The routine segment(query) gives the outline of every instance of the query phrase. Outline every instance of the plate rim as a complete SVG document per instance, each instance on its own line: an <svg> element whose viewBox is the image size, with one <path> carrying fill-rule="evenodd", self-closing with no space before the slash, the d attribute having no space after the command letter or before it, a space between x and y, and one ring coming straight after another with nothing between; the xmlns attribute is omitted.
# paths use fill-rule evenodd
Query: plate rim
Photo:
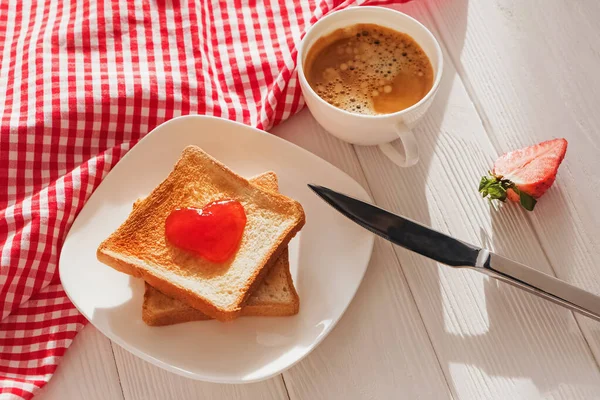
<svg viewBox="0 0 600 400"><path fill-rule="evenodd" d="M86 319L93 326L106 337L127 351L141 359L167 371L190 379L207 382L223 384L242 384L260 382L281 374L301 361L314 351L333 330L337 324L345 314L348 308L354 299L361 285L373 254L375 238L373 234L367 235L369 252L366 256L366 262L356 288L337 317L331 320L331 324L313 341L306 352L287 365L281 368L277 368L272 372L248 379L224 379L208 376L185 370L161 360L148 353L126 343L120 336L111 332L107 333L104 329L96 325L88 315L78 305L63 282L63 277L66 273L62 267L65 245L72 235L72 230L84 209L97 194L98 190L115 171L115 167L129 156L134 148L145 141L158 130L175 122L184 119L215 120L219 123L230 124L242 129L249 129L258 134L267 136L272 140L284 142L284 145L291 146L312 158L328 164L353 182L362 191L362 195L366 201L373 202L371 196L363 186L347 173L341 169L306 149L296 144L286 140L276 135L239 122L213 116L197 114L187 114L189 115L178 116L163 122L155 127L134 145L127 152L111 169L94 190L74 219L62 244L59 255L58 270L61 284L68 298L75 307Z"/></svg>

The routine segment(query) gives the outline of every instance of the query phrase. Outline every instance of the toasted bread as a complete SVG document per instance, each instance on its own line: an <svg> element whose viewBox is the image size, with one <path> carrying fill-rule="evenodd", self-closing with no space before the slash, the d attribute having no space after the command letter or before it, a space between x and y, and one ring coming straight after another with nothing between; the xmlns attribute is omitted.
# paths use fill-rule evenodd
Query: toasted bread
<svg viewBox="0 0 600 400"><path fill-rule="evenodd" d="M286 248L265 278L248 300L241 312L241 316L288 316L297 314L299 310L299 298L294 286L289 268L288 253ZM142 311L142 318L146 324L153 326L171 325L185 322L207 320L211 318L190 306L178 300L167 296L146 283ZM279 190L275 173L268 172L251 179L250 182L268 190L275 191ZM138 200L133 207L138 205L142 200Z"/></svg>
<svg viewBox="0 0 600 400"><path fill-rule="evenodd" d="M293 284L292 278L289 269L287 250L277 261L258 288L251 296L241 311L241 316L289 316L297 314L299 310L299 298ZM154 326L162 326L194 321L210 320L212 318L188 305L178 300L167 296L146 283L142 311L142 318L147 325Z"/></svg>
<svg viewBox="0 0 600 400"><path fill-rule="evenodd" d="M183 151L181 157L168 177L153 190L131 213L124 223L98 247L97 256L100 261L120 271L143 279L152 286L168 296L181 300L211 317L223 321L232 320L239 316L243 306L292 238L305 223L304 211L299 203L280 194L262 189L232 171L197 147L188 145ZM239 247L235 255L226 263L216 264L177 248L167 241L164 234L165 220L172 210L179 207L202 207L209 203L224 199L237 200L243 205L247 220Z"/></svg>

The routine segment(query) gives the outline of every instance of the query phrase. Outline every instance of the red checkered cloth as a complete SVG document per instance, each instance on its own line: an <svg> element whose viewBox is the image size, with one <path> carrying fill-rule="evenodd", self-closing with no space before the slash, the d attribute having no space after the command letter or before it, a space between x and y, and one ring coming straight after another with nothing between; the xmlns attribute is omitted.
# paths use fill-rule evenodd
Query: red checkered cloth
<svg viewBox="0 0 600 400"><path fill-rule="evenodd" d="M295 73L296 47L307 27L326 13L365 1L312 0L290 1L265 0L197 1L42 0L37 2L0 1L0 268L0 398L29 398L50 379L66 349L86 322L66 297L58 278L57 265L60 249L68 229L87 199L115 163L150 130L165 120L184 114L208 114L236 120L266 130L297 112L304 105Z"/></svg>

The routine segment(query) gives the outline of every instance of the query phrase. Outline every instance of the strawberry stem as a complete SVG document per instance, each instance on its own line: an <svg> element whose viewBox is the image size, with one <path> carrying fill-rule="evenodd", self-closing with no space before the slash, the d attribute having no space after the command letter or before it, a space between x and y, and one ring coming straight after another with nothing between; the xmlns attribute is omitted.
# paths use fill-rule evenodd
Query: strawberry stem
<svg viewBox="0 0 600 400"><path fill-rule="evenodd" d="M482 176L479 186L479 191L484 198L488 197L493 200L499 200L503 202L506 200L507 196L506 192L509 187L502 182L502 180L495 176L492 175L488 176Z"/></svg>
<svg viewBox="0 0 600 400"><path fill-rule="evenodd" d="M505 202L507 197L507 192L510 188L519 195L519 200L522 207L529 211L533 210L537 201L530 195L518 189L514 183L507 179L505 179L501 176L493 175L490 171L489 176L483 176L480 181L478 190L481 194L483 198L488 198L491 200L497 200Z"/></svg>

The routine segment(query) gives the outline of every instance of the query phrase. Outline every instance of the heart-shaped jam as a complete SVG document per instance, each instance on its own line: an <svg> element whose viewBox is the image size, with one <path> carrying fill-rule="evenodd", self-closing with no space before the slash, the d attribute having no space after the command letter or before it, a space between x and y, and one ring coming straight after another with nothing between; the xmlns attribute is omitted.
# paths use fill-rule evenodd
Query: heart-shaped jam
<svg viewBox="0 0 600 400"><path fill-rule="evenodd" d="M234 254L239 246L246 223L246 213L240 202L233 200L221 200L209 204L201 209L195 208L182 208L173 210L165 221L165 234L168 241L176 247L195 253L209 261L216 263L222 263L230 259Z"/></svg>

